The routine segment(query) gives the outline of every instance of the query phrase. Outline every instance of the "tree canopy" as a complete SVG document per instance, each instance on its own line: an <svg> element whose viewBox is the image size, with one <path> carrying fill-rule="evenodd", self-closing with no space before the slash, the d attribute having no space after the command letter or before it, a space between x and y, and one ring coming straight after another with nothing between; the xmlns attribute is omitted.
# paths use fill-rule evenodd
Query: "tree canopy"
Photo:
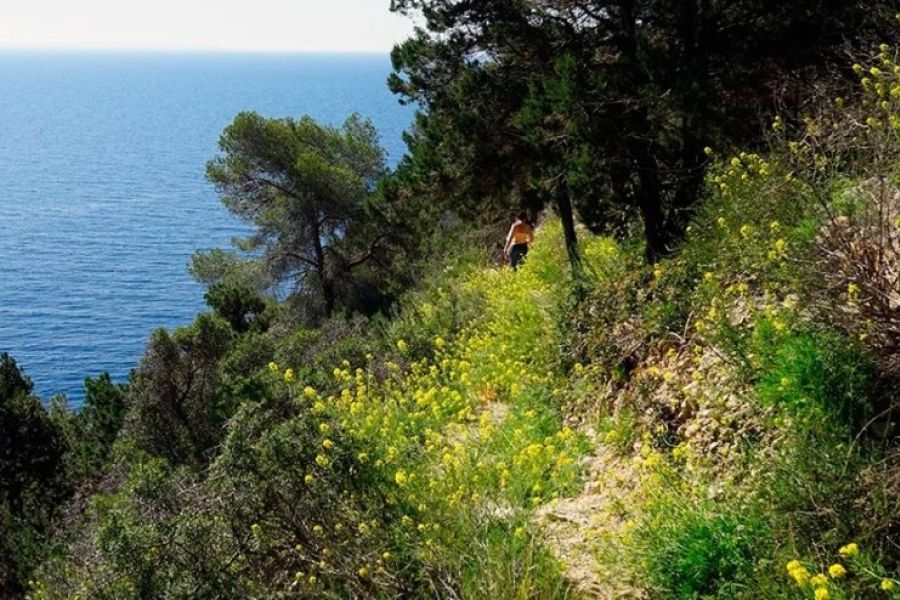
<svg viewBox="0 0 900 600"><path fill-rule="evenodd" d="M356 115L350 116L340 128L319 124L310 117L269 119L250 111L237 115L221 136L219 144L222 154L208 164L207 175L221 195L224 203L231 212L254 227L250 236L238 242L238 248L263 265L273 287L288 284L318 303L321 315L331 315L351 282L348 276L377 258L387 237L378 225L378 214L372 200L377 181L386 173L384 153L377 141L377 133L371 122Z"/></svg>
<svg viewBox="0 0 900 600"><path fill-rule="evenodd" d="M862 38L878 29L891 2L848 3L826 0L729 2L712 0L661 2L657 0L487 0L393 0L392 10L424 17L414 36L394 49L391 88L407 101L416 102L423 108L410 141L411 157L408 162L463 196L498 203L555 203L564 223L572 265L577 266L572 209L573 205L589 227L611 229L627 225L633 215L641 215L650 260L666 253L679 238L697 200L707 163L704 148L711 145L752 145L761 141L761 121L774 110L782 83L806 70L829 69L849 40ZM799 104L803 98L788 95L780 100Z"/></svg>
<svg viewBox="0 0 900 600"><path fill-rule="evenodd" d="M40 555L39 540L47 529L56 504L64 497L64 454L66 450L65 440L37 397L32 395L33 385L29 377L22 372L13 358L3 352L0 356L0 590L13 594L20 593L25 581L25 575Z"/></svg>

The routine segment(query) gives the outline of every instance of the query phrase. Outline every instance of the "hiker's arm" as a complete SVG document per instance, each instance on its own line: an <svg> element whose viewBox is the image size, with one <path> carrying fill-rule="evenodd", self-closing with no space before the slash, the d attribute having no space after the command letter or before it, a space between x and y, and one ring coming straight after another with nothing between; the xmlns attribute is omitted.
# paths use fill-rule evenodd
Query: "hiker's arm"
<svg viewBox="0 0 900 600"><path fill-rule="evenodd" d="M515 228L514 224L510 229L507 236L504 246L504 251L503 249L504 256L508 254L511 243L513 239Z"/></svg>

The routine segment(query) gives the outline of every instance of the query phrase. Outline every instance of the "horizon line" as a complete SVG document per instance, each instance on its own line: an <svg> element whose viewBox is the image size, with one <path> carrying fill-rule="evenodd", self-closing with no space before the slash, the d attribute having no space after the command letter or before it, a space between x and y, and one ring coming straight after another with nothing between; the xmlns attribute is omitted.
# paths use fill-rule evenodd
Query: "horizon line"
<svg viewBox="0 0 900 600"><path fill-rule="evenodd" d="M32 46L0 45L0 52L55 52L88 53L92 52L103 53L169 53L226 54L346 54L389 55L393 49L304 49L252 48L216 48L194 47L130 47L108 46Z"/></svg>

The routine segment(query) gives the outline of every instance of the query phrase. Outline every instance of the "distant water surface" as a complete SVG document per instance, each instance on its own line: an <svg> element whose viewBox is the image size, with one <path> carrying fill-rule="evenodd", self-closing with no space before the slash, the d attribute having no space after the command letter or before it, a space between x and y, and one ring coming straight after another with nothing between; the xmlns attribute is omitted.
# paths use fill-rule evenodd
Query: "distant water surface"
<svg viewBox="0 0 900 600"><path fill-rule="evenodd" d="M65 392L75 406L82 400L83 378L107 371L121 382L137 364L151 329L187 324L203 306L202 289L190 279L185 267L195 249L227 246L231 237L246 230L226 212L204 177L205 162L216 154L218 136L239 110L254 110L268 116L299 116L305 113L337 126L354 110L373 119L393 164L403 152L401 134L411 121L411 109L399 106L384 84L390 68L386 55L250 54L137 54L0 52L0 352L10 352L33 380L42 398Z"/></svg>

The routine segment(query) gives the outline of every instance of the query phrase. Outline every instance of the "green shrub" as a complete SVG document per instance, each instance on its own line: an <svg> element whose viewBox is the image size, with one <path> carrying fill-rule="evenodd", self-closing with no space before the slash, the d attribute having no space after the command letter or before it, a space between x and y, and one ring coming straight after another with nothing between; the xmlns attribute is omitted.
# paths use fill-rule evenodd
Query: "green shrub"
<svg viewBox="0 0 900 600"><path fill-rule="evenodd" d="M198 316L190 326L177 329L173 334L161 329L152 335L139 370L133 374L129 393L130 411L126 421L127 433L139 440L148 451L176 463L204 464L209 460L210 454L221 440L224 423L234 411L234 399L223 394L220 388L221 374L219 361L228 354L233 346L236 335L228 322L215 315L205 313Z"/></svg>
<svg viewBox="0 0 900 600"><path fill-rule="evenodd" d="M528 528L526 523L507 523L500 521L479 524L479 536L474 542L459 550L467 559L459 576L460 597L473 599L488 598L503 600L563 600L574 596L563 577L560 565Z"/></svg>
<svg viewBox="0 0 900 600"><path fill-rule="evenodd" d="M68 496L69 488L65 475L66 440L56 421L50 416L38 398L32 395L32 382L20 369L15 360L5 352L0 357L0 590L14 594L19 593L27 581L28 575L46 550L47 539L58 504Z"/></svg>
<svg viewBox="0 0 900 600"><path fill-rule="evenodd" d="M738 585L752 574L760 549L760 543L767 534L765 522L754 514L740 511L736 507L705 499L685 497L665 492L649 502L631 537L648 579L647 584L657 597L669 599L686 599L728 597Z"/></svg>
<svg viewBox="0 0 900 600"><path fill-rule="evenodd" d="M344 361L354 365L360 365L367 362L367 356L376 351L378 340L368 319L359 315L352 317L337 316L323 322L315 329L300 327L278 338L275 343L274 359L280 366L294 368L298 379L324 389L333 384L331 371Z"/></svg>
<svg viewBox="0 0 900 600"><path fill-rule="evenodd" d="M393 510L378 493L377 475L358 460L359 450L330 416L311 410L289 395L280 376L272 375L264 403L246 402L230 422L220 452L203 479L187 467L176 467L127 443L119 451L124 479L118 491L93 498L84 532L90 544L70 546L68 555L44 564L34 591L34 599L82 597L113 598L233 599L283 596L315 598L372 597L376 590L395 596L399 586L415 585L415 574L397 577L389 565L382 569L385 553L393 550L387 531Z"/></svg>
<svg viewBox="0 0 900 600"><path fill-rule="evenodd" d="M68 449L66 455L67 475L72 486L76 487L97 479L104 469L111 451L121 429L128 409L127 396L127 386L113 383L108 373L103 373L96 378L87 378L84 383L85 395L83 403L77 412L71 411L65 402L65 397L56 399L52 405L51 416L66 438Z"/></svg>
<svg viewBox="0 0 900 600"><path fill-rule="evenodd" d="M263 298L248 286L232 283L219 282L212 285L207 291L204 297L209 306L221 317L229 322L234 330L239 333L244 333L252 328L259 331L265 331L269 325L269 320L265 313L267 305Z"/></svg>
<svg viewBox="0 0 900 600"><path fill-rule="evenodd" d="M640 432L638 420L638 416L632 407L624 407L614 415L608 416L601 421L599 433L604 444L613 447L620 455L626 455L633 450L634 444L640 437Z"/></svg>
<svg viewBox="0 0 900 600"><path fill-rule="evenodd" d="M757 387L757 397L765 404L787 409L795 416L811 422L825 418L832 424L841 428L849 435L856 434L874 412L870 396L876 377L870 363L842 336L830 333L801 332L782 337L774 331L769 321L761 320L757 326L753 344L758 358L761 373Z"/></svg>

